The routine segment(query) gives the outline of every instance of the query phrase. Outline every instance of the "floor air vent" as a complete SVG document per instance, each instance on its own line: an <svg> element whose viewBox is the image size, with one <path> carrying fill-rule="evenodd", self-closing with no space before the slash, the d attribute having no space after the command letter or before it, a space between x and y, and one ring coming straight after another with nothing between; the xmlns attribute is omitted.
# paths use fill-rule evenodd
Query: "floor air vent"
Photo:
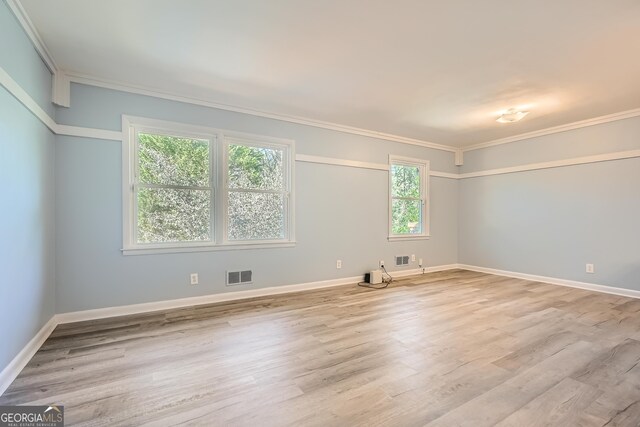
<svg viewBox="0 0 640 427"><path fill-rule="evenodd" d="M227 280L226 285L236 285L252 283L252 270L246 270L242 271L227 271Z"/></svg>
<svg viewBox="0 0 640 427"><path fill-rule="evenodd" d="M395 265L398 266L404 266L409 264L409 256L396 256L395 258L396 262Z"/></svg>

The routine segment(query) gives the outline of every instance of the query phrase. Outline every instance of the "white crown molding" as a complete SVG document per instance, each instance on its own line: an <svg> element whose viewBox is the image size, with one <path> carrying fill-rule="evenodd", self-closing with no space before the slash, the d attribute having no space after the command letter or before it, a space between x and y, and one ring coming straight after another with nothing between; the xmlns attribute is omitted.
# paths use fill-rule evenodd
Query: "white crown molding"
<svg viewBox="0 0 640 427"><path fill-rule="evenodd" d="M466 173L458 175L458 179L463 179L513 173L536 170L587 164L601 162L626 159L640 157L640 149L638 150L633 150L587 156L553 161L529 164L483 171Z"/></svg>
<svg viewBox="0 0 640 427"><path fill-rule="evenodd" d="M545 283L562 286L576 288L603 293L633 298L640 298L640 291L604 285L569 280L544 276L535 275L495 269L463 264L458 264L458 268L466 270L501 276Z"/></svg>
<svg viewBox="0 0 640 427"><path fill-rule="evenodd" d="M55 134L61 135L122 142L122 131L116 131L57 124L17 82L0 66L0 84ZM631 150L628 151L602 154L538 163L460 174L434 171L430 171L430 176L451 179L463 179L520 172L609 161L640 157L640 150ZM371 169L376 170L388 170L388 164L381 164L300 154L296 154L296 161Z"/></svg>
<svg viewBox="0 0 640 427"><path fill-rule="evenodd" d="M535 131L495 140L464 147L463 151L470 151L519 141L548 135L587 127L621 120L640 116L640 108L620 112L588 119Z"/></svg>
<svg viewBox="0 0 640 427"><path fill-rule="evenodd" d="M54 59L22 5L20 0L6 0L7 4L15 16L53 76L52 91L52 102L63 107L70 107L70 86L71 82L149 96L186 103L294 123L352 134L364 136L455 153L455 164L460 167L463 163L463 152L500 145L619 120L640 116L640 108L620 112L526 133L472 145L462 148L349 126L291 115L274 113L236 106L227 105L206 100L183 96L151 88L103 79L78 73L62 71L56 64Z"/></svg>
<svg viewBox="0 0 640 427"><path fill-rule="evenodd" d="M24 8L19 0L6 0L7 4L30 40L38 53L49 70L52 74L56 74L59 69L53 57L43 41L34 25L30 19Z"/></svg>
<svg viewBox="0 0 640 427"><path fill-rule="evenodd" d="M53 57L27 13L20 0L6 0L7 4L19 23L52 76L51 99L53 103L65 107L70 107L70 81L63 72L61 72Z"/></svg>
<svg viewBox="0 0 640 427"><path fill-rule="evenodd" d="M72 72L66 72L71 82L142 95L213 108L228 111L246 114L259 117L272 119L352 134L429 148L455 153L457 148L451 146L370 130L334 123L317 120L291 115L275 113L218 103L208 100L182 96L177 94L142 86L123 83Z"/></svg>
<svg viewBox="0 0 640 427"><path fill-rule="evenodd" d="M219 103L208 100L184 96L147 87L108 80L73 72L61 71L55 61L26 12L19 0L6 0L8 5L53 76L52 91L52 102L63 107L70 107L70 86L71 82L94 86L180 102L250 115L347 133L418 146L455 153L459 149L451 146L376 131L286 114L275 113Z"/></svg>
<svg viewBox="0 0 640 427"><path fill-rule="evenodd" d="M0 396L2 395L43 344L53 331L58 324L58 320L55 314L36 334L25 346L0 373Z"/></svg>
<svg viewBox="0 0 640 427"><path fill-rule="evenodd" d="M112 81L78 73L61 72L54 59L33 23L19 0L5 0L37 51L53 76L52 91L52 102L63 107L70 107L70 83L73 82L164 99L197 105L283 121L369 137L445 151L456 152L456 148L441 144L365 129L291 115L267 112L254 109L224 104L202 99L182 96L178 94L162 91L152 88Z"/></svg>

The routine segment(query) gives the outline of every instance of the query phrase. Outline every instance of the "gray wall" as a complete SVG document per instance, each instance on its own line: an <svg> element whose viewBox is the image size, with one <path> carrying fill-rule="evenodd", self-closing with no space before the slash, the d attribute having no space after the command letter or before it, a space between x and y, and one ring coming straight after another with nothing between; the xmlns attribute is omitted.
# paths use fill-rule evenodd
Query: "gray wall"
<svg viewBox="0 0 640 427"><path fill-rule="evenodd" d="M640 158L465 179L459 181L459 262L464 264L632 289L640 290ZM465 153L465 172L483 170L611 152L640 149L640 117L628 119ZM595 274L585 273L585 263L595 263Z"/></svg>
<svg viewBox="0 0 640 427"><path fill-rule="evenodd" d="M288 248L126 256L122 256L121 146L120 142L58 136L56 149L57 311L63 312L163 300L223 292L334 279L359 275L377 266L378 260L384 259L390 267L395 254L415 254L430 266L457 263L457 180L435 177L431 178L431 239L411 242L387 242L388 175L385 171L296 162L296 247ZM389 153L431 160L432 170L456 172L452 153L268 119L88 86L73 84L70 109L57 108L57 122L64 124L115 130L121 130L121 114L128 114L293 139L298 153L387 164ZM224 285L225 271L239 268L254 269L254 284L229 288ZM190 286L188 281L190 272L199 272L200 285ZM337 270L335 266L337 258L343 261L343 269ZM407 268L417 268L416 262Z"/></svg>
<svg viewBox="0 0 640 427"><path fill-rule="evenodd" d="M0 229L0 340L0 370L4 368L35 335L40 328L51 318L55 311L54 268L54 137L46 127L4 89L0 86L0 180L3 184ZM0 2L0 64L43 108L52 110L48 104L51 77L4 2Z"/></svg>

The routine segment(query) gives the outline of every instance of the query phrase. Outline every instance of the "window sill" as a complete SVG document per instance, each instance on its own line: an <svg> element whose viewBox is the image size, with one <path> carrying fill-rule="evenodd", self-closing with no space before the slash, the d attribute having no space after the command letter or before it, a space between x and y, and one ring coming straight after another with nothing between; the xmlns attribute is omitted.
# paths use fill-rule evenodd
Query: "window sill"
<svg viewBox="0 0 640 427"><path fill-rule="evenodd" d="M388 237L388 241L392 242L397 241L403 241L424 240L429 240L431 236L427 235L409 235L407 236L390 236Z"/></svg>
<svg viewBox="0 0 640 427"><path fill-rule="evenodd" d="M121 249L122 254L126 256L160 254L183 253L206 252L222 251L241 250L285 248L295 247L296 241L289 241L280 243L233 243L213 245L176 246L172 247L145 247L127 248Z"/></svg>

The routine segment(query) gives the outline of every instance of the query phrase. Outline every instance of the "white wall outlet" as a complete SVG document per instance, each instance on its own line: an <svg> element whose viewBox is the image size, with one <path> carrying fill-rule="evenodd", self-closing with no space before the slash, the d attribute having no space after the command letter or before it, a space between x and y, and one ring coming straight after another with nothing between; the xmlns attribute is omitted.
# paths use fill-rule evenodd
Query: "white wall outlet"
<svg viewBox="0 0 640 427"><path fill-rule="evenodd" d="M337 269L341 269L342 267L342 262L341 260L337 260L336 263L336 267Z"/></svg>
<svg viewBox="0 0 640 427"><path fill-rule="evenodd" d="M423 259L421 257L418 262L420 268L421 266L422 268L423 263Z"/></svg>
<svg viewBox="0 0 640 427"><path fill-rule="evenodd" d="M199 282L199 278L197 273L191 273L190 276L190 284L193 285L197 285Z"/></svg>
<svg viewBox="0 0 640 427"><path fill-rule="evenodd" d="M386 265L385 264L384 260L380 260L379 263L379 267L382 268Z"/></svg>
<svg viewBox="0 0 640 427"><path fill-rule="evenodd" d="M590 273L591 274L595 273L594 264L586 264L586 273Z"/></svg>
<svg viewBox="0 0 640 427"><path fill-rule="evenodd" d="M416 261L416 256L417 255L413 254L411 256L411 261L414 262Z"/></svg>

